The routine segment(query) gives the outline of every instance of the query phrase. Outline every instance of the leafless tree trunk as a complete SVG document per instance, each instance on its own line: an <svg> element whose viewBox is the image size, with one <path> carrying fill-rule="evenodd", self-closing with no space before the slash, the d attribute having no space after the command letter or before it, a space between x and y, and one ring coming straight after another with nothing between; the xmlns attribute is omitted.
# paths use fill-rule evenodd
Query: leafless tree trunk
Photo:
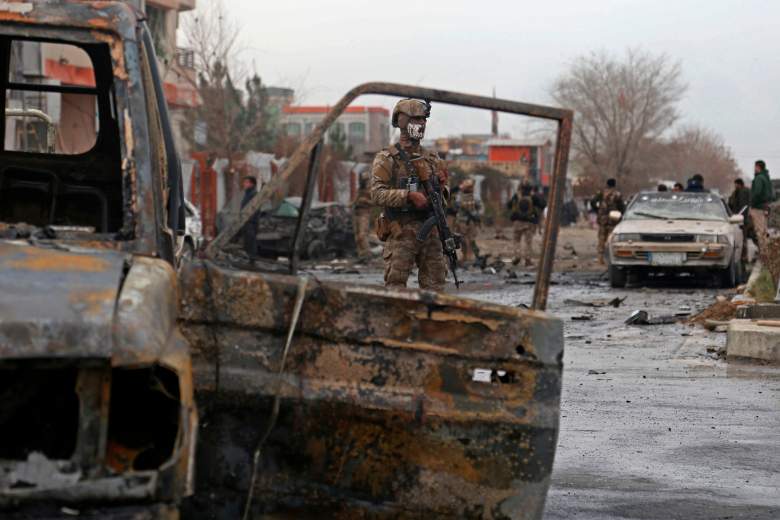
<svg viewBox="0 0 780 520"><path fill-rule="evenodd" d="M573 143L575 160L580 161L582 170L604 177L613 177L628 185L634 184L631 179L640 146L657 139L676 122L679 116L677 105L687 88L682 81L680 64L671 60L667 55L653 55L641 50L629 49L622 59L603 52L590 54L577 59L566 73L559 77L553 85L552 94L558 104L576 111Z"/></svg>

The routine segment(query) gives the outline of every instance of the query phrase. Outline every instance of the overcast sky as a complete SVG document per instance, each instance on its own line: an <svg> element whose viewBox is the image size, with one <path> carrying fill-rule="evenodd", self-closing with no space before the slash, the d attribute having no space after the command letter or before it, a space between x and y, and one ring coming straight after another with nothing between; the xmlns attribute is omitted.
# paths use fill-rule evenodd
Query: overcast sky
<svg viewBox="0 0 780 520"><path fill-rule="evenodd" d="M780 0L566 0L508 1L486 0L434 0L401 2L358 0L225 0L242 26L246 60L253 64L266 84L297 88L305 104L331 104L355 84L375 80L393 81L488 95L495 86L499 97L550 104L550 84L577 56L595 49L621 53L629 46L667 54L681 62L688 91L680 107L684 123L701 125L720 133L733 151L743 171L752 173L752 161L762 157L780 175ZM435 106L428 134L447 135L469 132L489 132L489 115L479 112ZM502 117L500 129L521 136L527 127L516 119ZM357 102L393 106L392 98L368 98Z"/></svg>

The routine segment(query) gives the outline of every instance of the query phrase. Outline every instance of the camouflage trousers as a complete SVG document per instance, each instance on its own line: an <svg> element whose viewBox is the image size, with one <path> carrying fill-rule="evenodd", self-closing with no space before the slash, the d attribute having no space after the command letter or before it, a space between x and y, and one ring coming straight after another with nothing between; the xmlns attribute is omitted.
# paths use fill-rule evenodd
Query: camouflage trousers
<svg viewBox="0 0 780 520"><path fill-rule="evenodd" d="M370 255L369 235L370 231L370 218L371 212L370 208L355 208L353 215L353 225L357 252L358 256L362 258Z"/></svg>
<svg viewBox="0 0 780 520"><path fill-rule="evenodd" d="M603 261L606 249L606 242L609 236L615 228L615 224L599 224L598 235L598 257L599 261Z"/></svg>
<svg viewBox="0 0 780 520"><path fill-rule="evenodd" d="M465 262L469 261L475 258L475 241L477 234L477 229L478 227L476 222L467 222L458 220L455 227L456 233L462 236L462 260Z"/></svg>
<svg viewBox="0 0 780 520"><path fill-rule="evenodd" d="M767 222L766 211L762 209L750 208L750 216L756 238L756 244L759 250L759 254L766 254L767 250Z"/></svg>
<svg viewBox="0 0 780 520"><path fill-rule="evenodd" d="M437 230L434 228L431 233L424 242L419 242L415 236L422 223L416 221L404 223L393 221L391 225L391 235L385 244L383 255L385 265L384 278L386 287L397 288L406 287L407 281L414 267L418 267L418 281L420 288L437 291L443 291L445 285L446 265Z"/></svg>
<svg viewBox="0 0 780 520"><path fill-rule="evenodd" d="M514 234L515 256L516 259L521 260L531 261L533 257L533 236L537 229L537 224L523 221L515 221L513 224ZM523 244L525 247L525 254L523 254Z"/></svg>

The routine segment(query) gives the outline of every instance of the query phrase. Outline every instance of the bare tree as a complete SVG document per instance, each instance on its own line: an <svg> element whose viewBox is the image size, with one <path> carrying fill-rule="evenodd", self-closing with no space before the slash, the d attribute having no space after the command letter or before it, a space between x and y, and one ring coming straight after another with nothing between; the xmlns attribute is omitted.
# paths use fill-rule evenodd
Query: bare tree
<svg viewBox="0 0 780 520"><path fill-rule="evenodd" d="M656 55L630 48L622 59L604 52L594 53L578 58L568 70L554 82L552 93L556 103L576 111L573 142L574 158L587 174L603 177L612 176L628 186L634 184L631 178L639 150L643 145L656 140L678 120L677 104L688 87L682 82L680 63L672 61L666 54Z"/></svg>
<svg viewBox="0 0 780 520"><path fill-rule="evenodd" d="M226 158L229 162L225 179L228 197L233 194L238 183L238 169L234 164L245 151L252 150L269 150L273 144L275 126L267 108L266 90L257 74L248 75L241 57L240 26L229 14L222 0L209 0L199 3L198 10L184 18L183 33L187 45L194 54L195 75L188 78L198 93L200 103L196 109L188 112L184 128L185 136L196 150L205 150L218 157ZM195 137L205 135L205 142Z"/></svg>
<svg viewBox="0 0 780 520"><path fill-rule="evenodd" d="M705 179L705 188L718 188L723 194L728 193L732 186L734 179L740 176L740 171L731 150L726 146L722 137L710 130L692 126L680 128L670 139L661 142L654 154L653 167L655 171L651 177L660 180L676 180L684 184L688 178L697 173L703 175Z"/></svg>

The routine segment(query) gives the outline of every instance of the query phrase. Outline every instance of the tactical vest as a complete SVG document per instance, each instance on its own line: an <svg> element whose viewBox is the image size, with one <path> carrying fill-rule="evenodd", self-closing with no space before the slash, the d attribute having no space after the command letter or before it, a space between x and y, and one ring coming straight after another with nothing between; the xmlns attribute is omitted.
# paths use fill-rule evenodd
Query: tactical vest
<svg viewBox="0 0 780 520"><path fill-rule="evenodd" d="M387 150L390 155L392 161L391 178L390 182L392 186L398 189L413 191L424 192L424 189L417 175L417 171L412 172L408 172L406 166L400 156L400 152L396 146L392 146ZM431 213L430 209L417 210L412 204L408 203L402 207L397 207L385 208L384 212L387 218L392 220L404 217L414 219L425 220ZM410 159L414 161L415 165L419 161L424 161L430 169L431 175L435 175L436 164L431 155L421 148L421 155L410 155Z"/></svg>
<svg viewBox="0 0 780 520"><path fill-rule="evenodd" d="M476 217L477 217L477 204L473 193L469 192L461 192L459 196L458 207L458 219L461 221L467 222Z"/></svg>
<svg viewBox="0 0 780 520"><path fill-rule="evenodd" d="M608 216L611 211L619 210L617 202L620 197L620 193L617 190L609 189L602 193L603 194L599 208L598 212L599 216Z"/></svg>
<svg viewBox="0 0 780 520"><path fill-rule="evenodd" d="M519 197L515 195L511 202L511 212L510 219L513 221L519 221L535 223L537 219L537 209L534 203L532 196L521 196Z"/></svg>

